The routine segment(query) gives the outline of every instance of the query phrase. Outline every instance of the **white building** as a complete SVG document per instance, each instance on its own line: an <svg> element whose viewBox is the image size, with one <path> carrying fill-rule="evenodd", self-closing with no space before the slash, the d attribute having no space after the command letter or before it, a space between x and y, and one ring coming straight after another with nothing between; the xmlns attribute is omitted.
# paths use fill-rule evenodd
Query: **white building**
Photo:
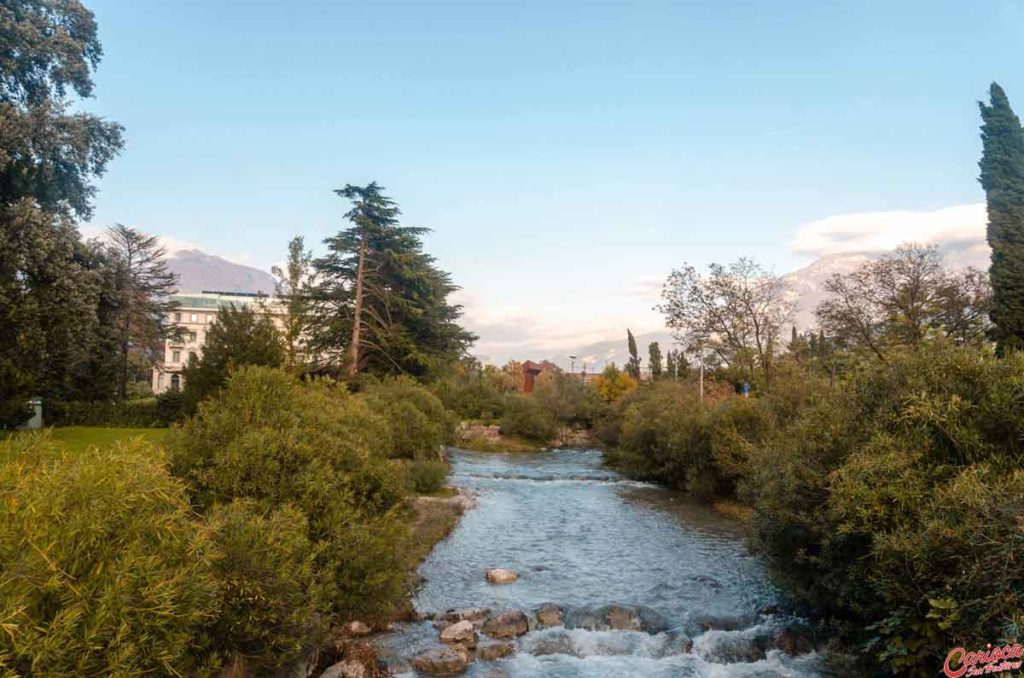
<svg viewBox="0 0 1024 678"><path fill-rule="evenodd" d="M229 292L204 291L200 293L187 293L172 295L171 300L180 306L168 316L168 325L183 328L181 339L168 338L165 342L163 361L154 367L152 375L152 390L155 395L170 389L184 387L182 370L192 355L201 356L208 328L215 320L218 310L231 304L237 307L244 307L261 303L278 321L282 314L279 302L264 295Z"/></svg>

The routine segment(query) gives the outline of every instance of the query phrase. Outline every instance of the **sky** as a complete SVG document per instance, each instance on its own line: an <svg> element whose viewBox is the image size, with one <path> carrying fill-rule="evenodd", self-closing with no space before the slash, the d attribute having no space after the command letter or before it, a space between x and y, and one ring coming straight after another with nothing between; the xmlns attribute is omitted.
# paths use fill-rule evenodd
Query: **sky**
<svg viewBox="0 0 1024 678"><path fill-rule="evenodd" d="M995 79L1024 113L1024 1L778 2L395 2L188 0L85 0L96 15L105 55L96 75L96 96L82 106L125 125L126 147L100 182L92 229L119 222L263 269L284 259L288 239L300 233L317 253L324 238L341 228L345 205L332 189L376 180L400 203L406 224L431 227L426 247L462 288L466 324L481 337L476 353L507 356L519 346L552 346L567 353L584 343L662 328L656 305L661 282L673 267L748 257L781 274L830 252L885 248L906 240L976 239L984 230L983 194L977 182L979 101Z"/></svg>

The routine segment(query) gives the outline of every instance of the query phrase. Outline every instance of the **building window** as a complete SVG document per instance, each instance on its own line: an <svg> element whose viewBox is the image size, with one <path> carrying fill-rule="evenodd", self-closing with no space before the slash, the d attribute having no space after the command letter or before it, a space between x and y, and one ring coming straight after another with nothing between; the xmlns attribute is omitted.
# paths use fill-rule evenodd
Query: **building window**
<svg viewBox="0 0 1024 678"><path fill-rule="evenodd" d="M207 314L206 317L206 323L210 323L214 322L215 318L216 317L212 314Z"/></svg>
<svg viewBox="0 0 1024 678"><path fill-rule="evenodd" d="M174 312L174 321L176 322L180 322L181 320L181 314L180 312L176 312L175 314Z"/></svg>
<svg viewBox="0 0 1024 678"><path fill-rule="evenodd" d="M191 362L193 358L195 358L196 357L196 353L192 351L190 351L188 355L189 355L189 361Z"/></svg>
<svg viewBox="0 0 1024 678"><path fill-rule="evenodd" d="M197 333L194 331L188 332L188 336L189 342L195 343L197 338Z"/></svg>
<svg viewBox="0 0 1024 678"><path fill-rule="evenodd" d="M177 350L173 350L175 351L172 351L172 358L171 362L174 363L179 363L181 358L181 352Z"/></svg>
<svg viewBox="0 0 1024 678"><path fill-rule="evenodd" d="M190 314L190 322L194 323L198 323L199 321L199 314L193 313L194 314Z"/></svg>
<svg viewBox="0 0 1024 678"><path fill-rule="evenodd" d="M177 374L171 374L171 381L170 388L173 390L179 390L180 386L180 376Z"/></svg>

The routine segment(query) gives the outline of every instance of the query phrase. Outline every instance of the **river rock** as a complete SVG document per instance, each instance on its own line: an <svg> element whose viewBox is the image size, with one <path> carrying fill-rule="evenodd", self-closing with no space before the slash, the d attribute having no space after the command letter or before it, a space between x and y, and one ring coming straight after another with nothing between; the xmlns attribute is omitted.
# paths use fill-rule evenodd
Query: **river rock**
<svg viewBox="0 0 1024 678"><path fill-rule="evenodd" d="M469 662L468 652L458 645L431 648L412 659L412 665L415 670L423 673L436 675L453 674L465 672Z"/></svg>
<svg viewBox="0 0 1024 678"><path fill-rule="evenodd" d="M365 666L358 661L350 660L346 660L337 663L326 669L320 676L320 678L366 678L368 674Z"/></svg>
<svg viewBox="0 0 1024 678"><path fill-rule="evenodd" d="M617 630L640 631L642 626L639 616L635 609L613 604L603 607L600 611L601 616L610 630Z"/></svg>
<svg viewBox="0 0 1024 678"><path fill-rule="evenodd" d="M473 648L476 644L477 638L476 631L472 622L467 620L463 620L454 623L446 627L440 634L440 640L447 644L453 644L457 643L469 648Z"/></svg>
<svg viewBox="0 0 1024 678"><path fill-rule="evenodd" d="M477 645L476 651L476 655L479 660L486 661L495 661L504 657L513 655L515 652L515 648L514 644L510 642L488 641L484 641Z"/></svg>
<svg viewBox="0 0 1024 678"><path fill-rule="evenodd" d="M646 606L639 605L634 607L635 613L640 620L641 630L650 634L657 634L668 630L670 625L668 621L661 613L654 609Z"/></svg>
<svg viewBox="0 0 1024 678"><path fill-rule="evenodd" d="M541 606L537 609L535 614L538 624L549 627L563 625L563 610L557 605L549 603Z"/></svg>
<svg viewBox="0 0 1024 678"><path fill-rule="evenodd" d="M542 631L525 639L527 652L535 656L543 656L559 654L574 655L575 651L571 638L565 630L559 629Z"/></svg>
<svg viewBox="0 0 1024 678"><path fill-rule="evenodd" d="M655 634L668 630L668 622L661 614L651 608L643 606L632 606L613 604L596 608L584 607L573 609L566 614L564 624L568 628L580 628L593 631L622 630L639 631Z"/></svg>
<svg viewBox="0 0 1024 678"><path fill-rule="evenodd" d="M529 620L523 612L518 610L505 610L488 619L483 626L483 632L494 638L508 638L517 637L526 634L529 629Z"/></svg>
<svg viewBox="0 0 1024 678"><path fill-rule="evenodd" d="M486 571L486 578L488 582L496 584L502 584L511 583L517 580L519 576L515 571L503 568L493 568Z"/></svg>
<svg viewBox="0 0 1024 678"><path fill-rule="evenodd" d="M774 643L777 647L788 655L793 656L809 653L815 649L813 643L806 633L804 629L791 627L787 627L776 632L774 638Z"/></svg>
<svg viewBox="0 0 1024 678"><path fill-rule="evenodd" d="M728 615L721 615L710 613L700 613L691 617L689 621L689 625L696 635L703 631L716 630L731 631L747 627L754 621L752 618L744 616Z"/></svg>
<svg viewBox="0 0 1024 678"><path fill-rule="evenodd" d="M462 621L470 621L478 631L491 614L490 608L469 608L461 610L450 610L441 615L437 615L434 619L447 624Z"/></svg>
<svg viewBox="0 0 1024 678"><path fill-rule="evenodd" d="M344 631L347 635L354 636L364 636L370 634L372 630L368 625L361 621L352 621L344 626Z"/></svg>

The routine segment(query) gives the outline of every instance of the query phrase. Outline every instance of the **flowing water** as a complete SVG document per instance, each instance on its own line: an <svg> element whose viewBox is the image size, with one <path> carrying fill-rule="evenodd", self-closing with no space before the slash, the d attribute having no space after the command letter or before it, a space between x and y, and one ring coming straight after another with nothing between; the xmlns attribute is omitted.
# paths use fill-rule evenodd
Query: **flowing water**
<svg viewBox="0 0 1024 678"><path fill-rule="evenodd" d="M477 494L478 506L466 512L452 534L435 548L419 569L425 580L413 603L422 615L473 607L530 611L549 601L577 611L612 604L643 605L660 613L669 628L655 632L554 627L534 629L516 640L516 655L499 661L471 663L468 675L523 676L821 676L821 658L813 652L792 657L773 647L771 637L794 619L759 611L771 609L777 594L767 580L760 560L749 552L737 524L668 490L628 480L602 467L598 451L569 450L527 455L509 455L452 451L452 484ZM398 672L410 671L408 659L438 642L438 631L430 621L404 625L376 642L380 652ZM491 567L511 568L521 574L518 581L505 585L487 584L483 573Z"/></svg>

